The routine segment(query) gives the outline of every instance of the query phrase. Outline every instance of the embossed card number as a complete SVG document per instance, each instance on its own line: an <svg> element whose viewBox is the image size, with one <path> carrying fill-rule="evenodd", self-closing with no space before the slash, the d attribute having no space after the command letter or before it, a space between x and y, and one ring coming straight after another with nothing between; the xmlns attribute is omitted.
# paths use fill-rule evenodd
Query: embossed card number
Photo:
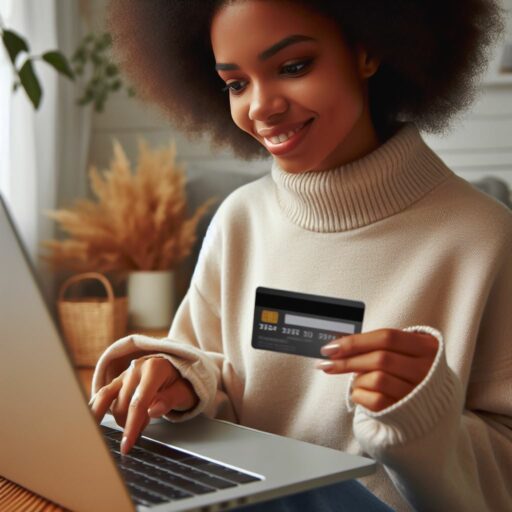
<svg viewBox="0 0 512 512"><path fill-rule="evenodd" d="M361 332L365 306L363 302L261 287L257 287L256 294L252 342L253 348L316 358L325 358L320 353L320 348L329 342L345 335Z"/></svg>

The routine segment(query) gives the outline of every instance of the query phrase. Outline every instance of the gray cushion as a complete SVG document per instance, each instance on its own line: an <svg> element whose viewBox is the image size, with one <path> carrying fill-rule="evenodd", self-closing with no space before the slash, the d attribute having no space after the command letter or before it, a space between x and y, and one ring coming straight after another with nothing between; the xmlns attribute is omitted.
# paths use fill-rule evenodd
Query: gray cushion
<svg viewBox="0 0 512 512"><path fill-rule="evenodd" d="M510 208L512 207L510 196L510 189L507 183L499 178L493 177L486 177L476 181L471 182L473 186L474 186L483 192L493 197L504 204Z"/></svg>

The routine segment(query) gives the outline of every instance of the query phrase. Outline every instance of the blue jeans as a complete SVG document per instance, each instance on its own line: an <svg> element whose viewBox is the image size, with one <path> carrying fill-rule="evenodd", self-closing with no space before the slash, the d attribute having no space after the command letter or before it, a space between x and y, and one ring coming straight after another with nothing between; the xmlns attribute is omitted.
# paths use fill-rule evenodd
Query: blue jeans
<svg viewBox="0 0 512 512"><path fill-rule="evenodd" d="M391 508L381 501L356 480L349 480L343 482L294 495L236 509L242 512L362 512L394 512Z"/></svg>

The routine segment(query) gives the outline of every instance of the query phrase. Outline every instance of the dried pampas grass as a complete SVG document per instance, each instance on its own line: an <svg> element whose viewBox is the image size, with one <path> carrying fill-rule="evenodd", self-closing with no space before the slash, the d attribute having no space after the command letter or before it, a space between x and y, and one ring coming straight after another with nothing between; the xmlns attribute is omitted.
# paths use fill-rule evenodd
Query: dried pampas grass
<svg viewBox="0 0 512 512"><path fill-rule="evenodd" d="M118 141L114 141L114 155L110 168L102 174L94 166L89 170L90 185L96 200L77 200L72 209L63 209L47 212L48 216L56 221L61 229L68 235L68 239L44 241L43 245L47 251L42 257L55 268L77 271L100 271L165 270L172 269L190 254L196 239L196 230L198 223L216 199L211 198L200 206L190 218L186 218L185 172L182 166L176 164L176 151L174 143L168 148L151 150L142 139L139 143L139 156L136 171L132 173L130 163Z"/></svg>

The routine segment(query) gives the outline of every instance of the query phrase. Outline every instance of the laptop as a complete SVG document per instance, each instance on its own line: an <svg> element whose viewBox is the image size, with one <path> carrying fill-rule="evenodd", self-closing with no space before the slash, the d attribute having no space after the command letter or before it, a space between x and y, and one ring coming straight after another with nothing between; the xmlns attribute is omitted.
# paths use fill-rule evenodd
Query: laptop
<svg viewBox="0 0 512 512"><path fill-rule="evenodd" d="M35 273L4 201L0 194L0 323L1 327L0 358L0 475L68 509L75 511L203 511L226 510L300 492L373 473L377 465L370 459L200 416L184 423L174 424L162 419L152 421L128 456L120 456L119 443L122 432L111 416L106 416L101 425L97 424L88 407L88 400L44 298Z"/></svg>

